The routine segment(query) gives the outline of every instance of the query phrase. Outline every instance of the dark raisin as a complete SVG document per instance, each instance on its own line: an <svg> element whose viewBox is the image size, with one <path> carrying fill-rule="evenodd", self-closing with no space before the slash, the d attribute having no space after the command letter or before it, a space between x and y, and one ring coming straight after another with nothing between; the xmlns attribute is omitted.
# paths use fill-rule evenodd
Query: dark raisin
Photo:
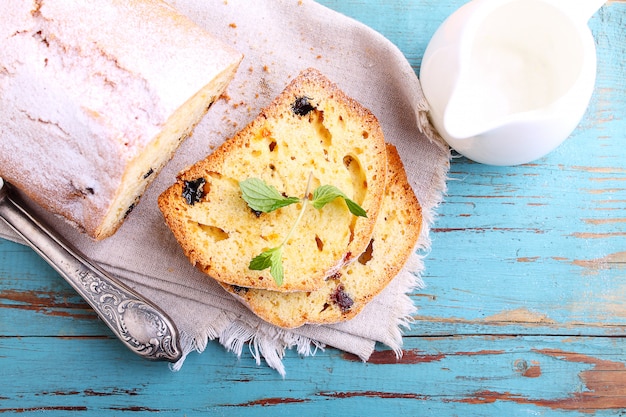
<svg viewBox="0 0 626 417"><path fill-rule="evenodd" d="M143 178L146 179L154 173L154 171L151 167L148 172L145 173L147 174L144 174Z"/></svg>
<svg viewBox="0 0 626 417"><path fill-rule="evenodd" d="M251 210L254 215L258 218L260 217L263 212L261 211L255 210L251 208L250 210Z"/></svg>
<svg viewBox="0 0 626 417"><path fill-rule="evenodd" d="M350 296L346 293L343 285L339 285L331 295L330 297L330 301L338 305L342 312L344 313L350 310L354 302Z"/></svg>
<svg viewBox="0 0 626 417"><path fill-rule="evenodd" d="M231 285L232 290L237 294L244 293L246 293L248 290L248 288L235 285Z"/></svg>
<svg viewBox="0 0 626 417"><path fill-rule="evenodd" d="M129 207L126 211L124 215L124 219L126 219L130 214L132 212L136 205L135 203L134 203L129 206Z"/></svg>
<svg viewBox="0 0 626 417"><path fill-rule="evenodd" d="M296 98L296 99L292 105L292 109L293 113L299 116L305 116L316 108L308 101L312 99L305 96Z"/></svg>
<svg viewBox="0 0 626 417"><path fill-rule="evenodd" d="M184 181L183 189L182 194L183 197L189 205L193 205L201 200L204 196L204 187L206 180L201 177L191 181Z"/></svg>

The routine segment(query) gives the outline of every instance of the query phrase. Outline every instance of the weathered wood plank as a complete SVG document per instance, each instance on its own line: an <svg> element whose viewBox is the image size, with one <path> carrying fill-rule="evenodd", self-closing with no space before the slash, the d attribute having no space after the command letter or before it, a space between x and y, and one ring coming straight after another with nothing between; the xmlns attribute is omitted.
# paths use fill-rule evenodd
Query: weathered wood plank
<svg viewBox="0 0 626 417"><path fill-rule="evenodd" d="M534 163L518 167L489 167L459 158L452 162L448 194L441 208L433 233L433 250L428 254L426 276L427 288L415 297L421 308L420 322L410 334L498 333L521 334L543 333L624 335L626 322L626 287L623 283L626 242L626 150L624 146L624 120L626 116L625 37L623 25L612 23L621 20L626 13L624 2L611 2L590 20L590 25L596 37L599 63L596 89L587 113L580 126L564 144L550 155ZM393 40L405 53L416 70L430 35L447 15L465 1L447 2L436 7L441 11L425 18L435 6L430 2L400 2L392 10L384 5L365 1L342 2L323 1L328 5L365 22ZM402 17L392 20L388 15L397 13Z"/></svg>
<svg viewBox="0 0 626 417"><path fill-rule="evenodd" d="M180 415L211 411L220 415L253 415L265 411L275 415L364 415L389 415L393 413L407 413L412 416L447 415L562 415L569 411L609 416L626 407L626 370L623 363L624 341L612 338L510 337L474 337L408 338L404 355L399 361L391 351L376 352L368 364L332 349L303 360L289 352L287 361L292 365L285 379L265 367L257 367L248 354L239 360L211 344L205 354L190 357L182 373L164 372L164 366L146 362L117 347L115 340L31 337L21 339L0 337L0 348L4 377L0 385L0 414L18 414L25 410L46 410L51 415L65 415L69 410L91 415L111 415L124 411L151 413L158 412ZM103 363L117 363L121 366L102 366Z"/></svg>
<svg viewBox="0 0 626 417"><path fill-rule="evenodd" d="M626 1L611 1L590 21L597 41L599 61L597 87L584 120L571 138L548 157L521 167L496 168L472 163L462 158L453 160L446 198L431 236L434 245L425 258L427 287L412 296L421 311L406 336L404 356L398 360L388 350L375 353L368 364L330 348L306 360L289 351L285 360L288 376L283 380L274 370L258 365L247 351L240 360L212 342L203 355L191 354L180 373L171 373L164 364L145 362L123 347L65 282L28 248L0 240L0 415L28 415L41 412L52 416L159 415L393 415L479 415L490 416L545 415L550 416L623 415L626 411L626 175L626 35ZM466 0L377 2L365 0L321 0L325 4L375 28L399 46L417 72L426 43L441 21Z"/></svg>
<svg viewBox="0 0 626 417"><path fill-rule="evenodd" d="M53 336L96 335L110 334L104 324L100 322L97 316L84 300L49 266L29 248L9 241L0 240L0 335L5 337L14 336L22 337L55 335Z"/></svg>

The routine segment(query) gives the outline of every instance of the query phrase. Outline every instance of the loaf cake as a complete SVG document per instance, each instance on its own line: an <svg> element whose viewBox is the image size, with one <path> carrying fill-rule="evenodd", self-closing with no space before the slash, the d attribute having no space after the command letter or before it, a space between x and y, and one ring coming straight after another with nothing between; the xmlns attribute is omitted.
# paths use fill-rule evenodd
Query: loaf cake
<svg viewBox="0 0 626 417"><path fill-rule="evenodd" d="M222 94L238 68L242 55L215 38L161 0L95 0L6 0L0 15L0 130L0 175L45 208L66 218L96 240L112 235L136 204L147 186L207 111L211 104Z"/></svg>
<svg viewBox="0 0 626 417"><path fill-rule="evenodd" d="M358 314L398 273L414 250L420 234L422 222L421 207L412 189L408 183L402 162L394 145L388 145L388 165L387 184L381 211L379 215L367 250L354 262L341 268L337 273L327 279L323 288L315 291L286 293L267 290L252 289L224 284L222 286L251 309L258 316L268 322L284 328L292 328L307 324L328 324L349 320Z"/></svg>
<svg viewBox="0 0 626 417"><path fill-rule="evenodd" d="M177 181L159 196L159 206L167 223L191 263L216 280L231 285L288 292L316 290L343 265L350 262L367 248L380 207L385 187L386 155L383 133L377 120L373 114L342 91L316 69L307 69L302 72L251 122L207 157L179 174ZM319 210L305 203L301 220L297 219L303 206L302 201L265 214L251 209L243 198L239 183L249 179L257 179L274 188L279 194L302 199L319 186L328 185L336 187L365 210L367 217L354 216L343 199L337 198ZM298 224L282 252L283 279L281 283L271 275L271 270L254 270L250 268L251 260L264 251L280 246L294 224Z"/></svg>

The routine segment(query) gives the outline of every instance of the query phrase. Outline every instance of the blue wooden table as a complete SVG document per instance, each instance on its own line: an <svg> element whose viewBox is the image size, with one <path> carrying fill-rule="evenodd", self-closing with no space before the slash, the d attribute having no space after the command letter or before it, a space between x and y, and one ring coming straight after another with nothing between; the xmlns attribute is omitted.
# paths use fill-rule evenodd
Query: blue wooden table
<svg viewBox="0 0 626 417"><path fill-rule="evenodd" d="M249 353L237 358L212 342L203 354L191 354L180 372L171 372L164 364L144 361L123 347L68 285L30 249L0 240L0 414L67 416L220 415L416 415L501 416L526 415L626 415L626 2L610 0L590 21L597 43L599 62L596 90L584 119L571 137L552 154L531 164L514 167L490 167L456 157L452 162L447 194L432 232L432 249L426 256L425 289L412 295L421 312L405 338L403 359L380 348L367 364L334 348L319 352L313 357L301 358L293 351L286 356L287 377L256 363ZM417 72L427 42L440 23L465 1L403 0L391 2L359 0L325 0L321 3L370 25L398 45Z"/></svg>

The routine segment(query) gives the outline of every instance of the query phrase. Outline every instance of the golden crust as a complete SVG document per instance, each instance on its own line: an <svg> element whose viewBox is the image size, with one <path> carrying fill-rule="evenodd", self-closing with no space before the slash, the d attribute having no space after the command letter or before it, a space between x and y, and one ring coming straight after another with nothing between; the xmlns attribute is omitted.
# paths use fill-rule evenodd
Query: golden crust
<svg viewBox="0 0 626 417"><path fill-rule="evenodd" d="M208 156L180 174L176 182L159 197L159 205L167 223L191 262L204 272L220 282L237 286L284 291L313 291L323 286L325 279L356 254L362 253L367 247L379 211L384 189L387 163L383 133L374 115L344 93L316 69L307 69L292 81L279 96L248 125ZM327 184L336 186L367 210L368 218L355 218L339 198L319 211L308 205L296 232L284 247L283 260L285 275L283 284L278 286L268 271L251 271L248 266L251 259L263 251L279 245L297 219L301 206L297 204L257 216L242 199L238 186L239 181L254 177L260 178L286 195L300 197L305 194L309 175L313 178L311 191L317 186ZM205 180L203 199L194 205L187 204L181 195L185 183L200 178ZM307 110L298 114L294 110L296 100L306 98Z"/></svg>

